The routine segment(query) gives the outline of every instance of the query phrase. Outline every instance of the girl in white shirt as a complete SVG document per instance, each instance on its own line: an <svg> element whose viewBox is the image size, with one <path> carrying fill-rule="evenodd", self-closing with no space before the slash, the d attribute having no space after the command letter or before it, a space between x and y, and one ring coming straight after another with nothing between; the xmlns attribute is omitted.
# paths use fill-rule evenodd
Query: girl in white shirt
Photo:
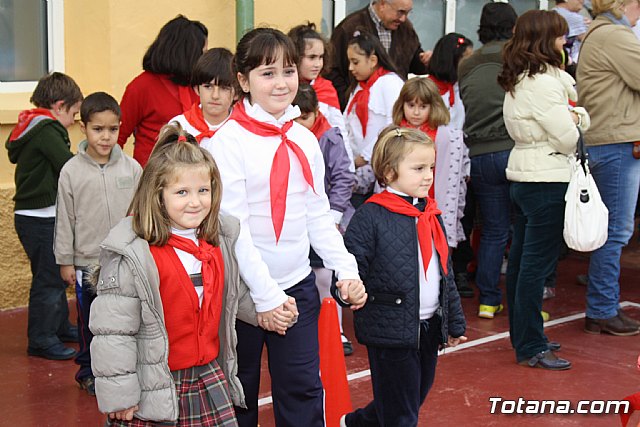
<svg viewBox="0 0 640 427"><path fill-rule="evenodd" d="M246 34L238 44L234 61L240 99L226 124L203 146L212 152L220 170L224 189L220 211L240 219L241 228L236 247L241 276L248 285L258 313L259 328L237 321L239 376L245 390L247 409L236 408L239 426L257 426L261 355L264 343L268 349L276 425L282 426L323 426L323 392L319 376L318 331L319 299L308 257L310 244L328 267L336 271L341 298L355 309L365 304L366 296L354 258L347 252L329 211L329 204L324 189L324 164L317 140L311 132L293 120L301 113L291 105L298 88L297 55L291 39L276 29L258 28Z"/></svg>
<svg viewBox="0 0 640 427"><path fill-rule="evenodd" d="M356 32L348 44L347 55L349 62L349 69L354 79L351 86L351 93L345 114L350 143L354 154L356 171L356 185L353 192L365 196L371 192L375 179L371 168L369 164L375 143L381 130L392 123L392 109L403 85L403 81L396 72L393 63L377 37L365 32ZM358 200L354 200L354 208L359 205Z"/></svg>

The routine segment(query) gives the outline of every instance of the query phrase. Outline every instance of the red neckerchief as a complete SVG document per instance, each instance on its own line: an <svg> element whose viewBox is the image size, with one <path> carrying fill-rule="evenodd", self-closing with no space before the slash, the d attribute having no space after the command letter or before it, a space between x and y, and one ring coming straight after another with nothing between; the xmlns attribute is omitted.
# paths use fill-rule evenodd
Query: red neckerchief
<svg viewBox="0 0 640 427"><path fill-rule="evenodd" d="M195 102L191 107L191 108L183 113L186 120L200 133L198 135L194 136L199 144L203 138L210 138L216 133L217 129L210 129L209 126L205 120L202 111L198 102Z"/></svg>
<svg viewBox="0 0 640 427"><path fill-rule="evenodd" d="M11 133L9 138L9 142L10 142L18 138L27 128L33 119L39 116L45 116L54 120L57 120L50 110L42 108L34 108L36 109L25 110L19 113L18 122Z"/></svg>
<svg viewBox="0 0 640 427"><path fill-rule="evenodd" d="M167 90L181 103L182 111L186 111L190 109L193 103L192 98L193 89L189 86L184 86L174 83L170 80L170 76L161 74L157 74L158 78ZM176 90L177 87L177 97L175 92Z"/></svg>
<svg viewBox="0 0 640 427"><path fill-rule="evenodd" d="M432 255L431 238L433 240L436 250L440 257L440 263L445 274L447 274L448 246L444 233L436 216L441 213L434 199L427 199L427 204L423 212L399 196L386 191L375 194L368 199L365 203L375 203L382 206L392 212L412 217L418 217L417 228L418 240L422 256L425 275Z"/></svg>
<svg viewBox="0 0 640 427"><path fill-rule="evenodd" d="M256 120L247 114L244 105L244 101L239 101L235 106L229 119L234 120L243 128L256 135L264 137L281 136L281 141L273 158L270 175L270 196L272 221L276 238L276 245L279 240L283 226L285 214L290 166L288 148L292 150L300 163L304 177L309 186L315 191L312 174L308 160L300 147L293 141L289 140L286 134L293 124L293 120L288 121L280 129L276 126Z"/></svg>
<svg viewBox="0 0 640 427"><path fill-rule="evenodd" d="M331 126L324 115L318 110L316 114L316 118L313 125L310 130L315 136L319 141L321 137L329 128L330 130Z"/></svg>
<svg viewBox="0 0 640 427"><path fill-rule="evenodd" d="M434 129L429 126L428 122L425 122L424 124L417 128L409 123L406 119L403 118L400 124L401 127L411 128L415 128L421 131L427 135L434 143L434 148L437 134L437 129ZM435 199L435 180L430 188L428 194L431 199ZM434 168L434 177L435 175L435 166Z"/></svg>
<svg viewBox="0 0 640 427"><path fill-rule="evenodd" d="M454 105L455 99L454 85L451 83L445 82L438 79L434 75L430 75L427 77L437 85L440 95L443 96L447 93L449 93L449 105L450 107Z"/></svg>
<svg viewBox="0 0 640 427"><path fill-rule="evenodd" d="M337 92L332 83L328 80L322 77L318 76L313 82L312 86L316 93L319 102L322 102L336 108L340 111L340 106L338 97Z"/></svg>
<svg viewBox="0 0 640 427"><path fill-rule="evenodd" d="M217 317L219 323L219 314L222 308L222 298L224 286L224 263L222 253L219 247L215 247L200 238L198 246L191 240L171 233L167 245L186 252L192 255L197 259L202 262L202 270L201 270L204 292L201 312L205 315L199 325L200 332L205 327L211 327L209 321Z"/></svg>
<svg viewBox="0 0 640 427"><path fill-rule="evenodd" d="M347 109L347 114L349 114L353 108L355 103L356 114L361 124L362 128L363 137L366 136L366 129L368 121L368 108L370 93L370 89L377 80L382 76L391 72L381 67L379 67L365 82L358 82L362 90L358 91L353 97Z"/></svg>

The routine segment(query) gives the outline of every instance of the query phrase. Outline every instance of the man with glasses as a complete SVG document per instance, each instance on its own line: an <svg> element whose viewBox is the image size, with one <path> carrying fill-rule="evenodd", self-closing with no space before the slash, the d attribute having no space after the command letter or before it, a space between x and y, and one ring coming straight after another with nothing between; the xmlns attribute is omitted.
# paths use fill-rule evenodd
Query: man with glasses
<svg viewBox="0 0 640 427"><path fill-rule="evenodd" d="M382 44L390 55L402 77L406 78L408 73L426 74L426 66L431 54L422 50L418 36L408 17L413 9L413 0L374 0L365 8L355 12L346 17L333 31L330 42L333 49L331 61L331 66L328 77L332 82L338 93L341 107L344 111L349 94L347 90L350 74L348 69L349 65L346 52L348 42L353 36L355 31L365 31L378 36Z"/></svg>

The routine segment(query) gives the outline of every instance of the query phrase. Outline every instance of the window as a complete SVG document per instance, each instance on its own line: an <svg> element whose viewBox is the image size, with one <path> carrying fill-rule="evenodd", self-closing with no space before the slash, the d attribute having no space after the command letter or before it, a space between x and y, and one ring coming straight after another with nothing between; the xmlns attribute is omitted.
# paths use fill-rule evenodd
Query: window
<svg viewBox="0 0 640 427"><path fill-rule="evenodd" d="M477 36L481 10L487 0L413 0L413 9L409 17L415 28L424 50L432 50L439 38L445 34L453 31L461 33L473 41L476 48L480 46ZM330 22L332 18L327 6L333 4L333 21L335 26L346 16L357 10L365 7L369 4L369 0L323 0L323 21ZM546 9L549 5L549 0L511 0L510 3L519 15L530 9Z"/></svg>
<svg viewBox="0 0 640 427"><path fill-rule="evenodd" d="M0 92L30 92L35 86L35 82L43 75L50 71L64 71L63 16L63 0L0 0Z"/></svg>

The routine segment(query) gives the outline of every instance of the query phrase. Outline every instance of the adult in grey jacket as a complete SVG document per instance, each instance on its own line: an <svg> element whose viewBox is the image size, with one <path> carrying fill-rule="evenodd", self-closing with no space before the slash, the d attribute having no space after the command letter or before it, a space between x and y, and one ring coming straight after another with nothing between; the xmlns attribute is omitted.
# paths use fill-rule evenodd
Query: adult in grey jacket
<svg viewBox="0 0 640 427"><path fill-rule="evenodd" d="M161 420L176 420L178 416L178 402L173 378L168 366L168 337L164 322L163 305L160 297L158 272L147 242L136 235L132 228L132 217L122 220L111 232L103 243L100 262L102 267L98 284L98 296L92 306L90 327L95 336L91 346L93 358L92 368L96 379L96 391L99 409L104 413L115 412L138 406L135 416L142 419ZM238 266L234 254L236 240L240 230L239 223L235 218L220 216L220 246L224 260L224 294L219 333L220 351L217 360L226 377L234 405L245 407L243 389L237 377L237 367L235 322L236 318L257 326L254 304L250 297L248 287L240 281Z"/></svg>

